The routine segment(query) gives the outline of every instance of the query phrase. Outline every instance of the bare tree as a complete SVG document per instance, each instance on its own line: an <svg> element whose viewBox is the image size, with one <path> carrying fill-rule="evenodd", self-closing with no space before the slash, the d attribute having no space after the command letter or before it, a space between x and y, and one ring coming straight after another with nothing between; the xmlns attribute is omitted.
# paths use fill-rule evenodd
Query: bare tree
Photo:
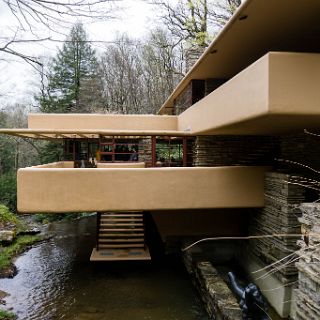
<svg viewBox="0 0 320 320"><path fill-rule="evenodd" d="M174 88L183 75L180 63L181 59L176 56L176 47L172 40L164 30L158 29L152 31L145 41L136 41L124 35L118 38L116 43L108 46L102 60L101 65L108 111L119 113L155 113L159 108Z"/></svg>
<svg viewBox="0 0 320 320"><path fill-rule="evenodd" d="M13 170L15 171L19 168L29 166L39 161L39 147L36 142L18 137L10 136L4 136L0 138L0 147L1 151L0 156L0 172ZM21 128L26 127L27 123L27 110L26 106L18 104L14 104L9 107L4 111L0 112L0 127L8 127Z"/></svg>
<svg viewBox="0 0 320 320"><path fill-rule="evenodd" d="M110 0L57 0L11 0L1 0L10 10L19 23L22 29L31 31L35 24L41 23L51 30L56 24L65 25L70 17L73 18L79 18L102 19L110 17L108 10L106 10L105 4L112 1Z"/></svg>
<svg viewBox="0 0 320 320"><path fill-rule="evenodd" d="M0 0L0 1L17 22L17 27L13 30L11 36L0 37L0 52L20 58L33 65L41 65L41 62L35 57L26 54L21 51L16 49L17 45L25 43L37 43L52 39L49 37L43 37L38 34L37 29L40 25L52 33L60 33L63 28L69 29L70 23L74 23L76 19L111 19L111 8L107 9L107 4L113 4L115 0L52 0Z"/></svg>
<svg viewBox="0 0 320 320"><path fill-rule="evenodd" d="M225 25L241 4L242 0L225 0L221 1L215 1L215 4L208 7L208 17L209 23L211 23L219 28L219 29Z"/></svg>
<svg viewBox="0 0 320 320"><path fill-rule="evenodd" d="M169 36L163 29L157 29L151 32L145 44L141 49L141 55L143 67L143 80L145 96L147 100L146 104L149 108L148 112L155 113L164 102L184 75L183 73L184 67L181 63L182 59L180 55L183 51L178 47L176 45Z"/></svg>
<svg viewBox="0 0 320 320"><path fill-rule="evenodd" d="M174 37L180 42L186 40L201 47L206 47L211 37L210 26L213 31L219 28L226 23L235 11L237 7L241 4L241 0L179 0L174 6L170 0L154 0L151 2L163 11L161 17Z"/></svg>
<svg viewBox="0 0 320 320"><path fill-rule="evenodd" d="M140 108L140 103L142 94L141 79L142 74L140 58L138 52L138 43L130 39L126 35L122 35L112 44L106 47L105 53L102 59L102 69L105 85L105 91L108 103L107 109L112 112L127 114L128 113L141 113Z"/></svg>
<svg viewBox="0 0 320 320"><path fill-rule="evenodd" d="M177 4L173 5L169 0L154 0L153 3L161 8L163 12L162 18L166 24L172 35L178 39L178 41L187 40L191 40L202 46L206 45L208 34L207 30L208 12L208 5L207 0L179 0Z"/></svg>

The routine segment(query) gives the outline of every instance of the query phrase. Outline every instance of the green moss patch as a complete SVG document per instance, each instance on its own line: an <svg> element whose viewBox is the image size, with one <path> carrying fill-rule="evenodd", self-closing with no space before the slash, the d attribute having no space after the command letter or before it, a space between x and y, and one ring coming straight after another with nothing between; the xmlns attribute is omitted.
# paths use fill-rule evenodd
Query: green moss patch
<svg viewBox="0 0 320 320"><path fill-rule="evenodd" d="M23 235L25 236L20 236L16 238L16 239L11 245L4 247L5 246L0 246L0 271L10 266L14 257L21 253L28 248L28 247L36 242L40 241L42 239L40 236L34 235Z"/></svg>
<svg viewBox="0 0 320 320"><path fill-rule="evenodd" d="M9 208L2 204L0 204L0 224L4 225L9 224L17 225L18 224L18 220L16 216L9 210Z"/></svg>
<svg viewBox="0 0 320 320"><path fill-rule="evenodd" d="M16 319L16 316L11 312L6 311L4 310L0 310L0 320L12 320Z"/></svg>

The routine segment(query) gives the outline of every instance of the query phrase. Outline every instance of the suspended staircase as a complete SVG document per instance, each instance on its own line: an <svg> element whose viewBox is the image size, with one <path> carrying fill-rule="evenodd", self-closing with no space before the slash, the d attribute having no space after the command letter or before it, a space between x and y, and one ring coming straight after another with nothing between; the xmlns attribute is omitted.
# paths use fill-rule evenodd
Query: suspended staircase
<svg viewBox="0 0 320 320"><path fill-rule="evenodd" d="M137 211L132 212L113 212L97 213L97 237L96 248L93 249L90 260L93 261L108 261L131 260L151 260L150 254L145 242L145 229L143 212Z"/></svg>

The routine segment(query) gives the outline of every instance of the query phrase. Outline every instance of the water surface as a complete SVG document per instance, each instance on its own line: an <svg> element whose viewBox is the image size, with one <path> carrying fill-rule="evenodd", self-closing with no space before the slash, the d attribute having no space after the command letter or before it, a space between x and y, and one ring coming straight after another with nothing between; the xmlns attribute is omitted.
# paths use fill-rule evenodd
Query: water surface
<svg viewBox="0 0 320 320"><path fill-rule="evenodd" d="M205 313L192 286L189 278L181 264L174 260L163 261L157 264L146 262L90 263L89 259L95 240L95 217L72 222L54 223L48 226L48 232L54 235L52 239L36 246L17 259L16 263L19 273L14 279L0 279L0 289L10 294L6 299L8 309L12 308L17 315L19 320L51 320L55 319L100 320L128 320L207 320Z"/></svg>

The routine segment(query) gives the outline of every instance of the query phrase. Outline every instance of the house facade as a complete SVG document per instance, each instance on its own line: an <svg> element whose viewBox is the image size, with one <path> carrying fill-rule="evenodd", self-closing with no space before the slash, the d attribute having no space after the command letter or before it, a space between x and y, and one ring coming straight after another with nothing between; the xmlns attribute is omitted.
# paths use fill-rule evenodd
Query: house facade
<svg viewBox="0 0 320 320"><path fill-rule="evenodd" d="M297 311L295 306L303 304L308 298L299 285L298 270L293 261L285 263L272 272L266 267L299 250L296 235L301 233L299 203L317 201L317 191L308 189L317 178L309 168L319 170L320 147L317 138L320 116L320 23L320 2L316 0L246 0L183 79L156 115L44 114L29 114L27 129L1 129L0 133L37 139L60 141L64 143L64 158L61 162L20 169L18 173L18 210L22 213L51 212L49 213L98 211L98 240L92 260L111 260L107 250L126 250L126 259L131 253L134 258L149 259L149 252L145 242L145 225L143 217L146 212L151 215L163 240L174 237L224 236L231 237L262 236L243 245L240 259L249 277L259 285L269 302L282 317L292 316L297 319L317 319L318 310L311 310L307 318L306 313ZM261 269L257 276L253 272Z"/></svg>

